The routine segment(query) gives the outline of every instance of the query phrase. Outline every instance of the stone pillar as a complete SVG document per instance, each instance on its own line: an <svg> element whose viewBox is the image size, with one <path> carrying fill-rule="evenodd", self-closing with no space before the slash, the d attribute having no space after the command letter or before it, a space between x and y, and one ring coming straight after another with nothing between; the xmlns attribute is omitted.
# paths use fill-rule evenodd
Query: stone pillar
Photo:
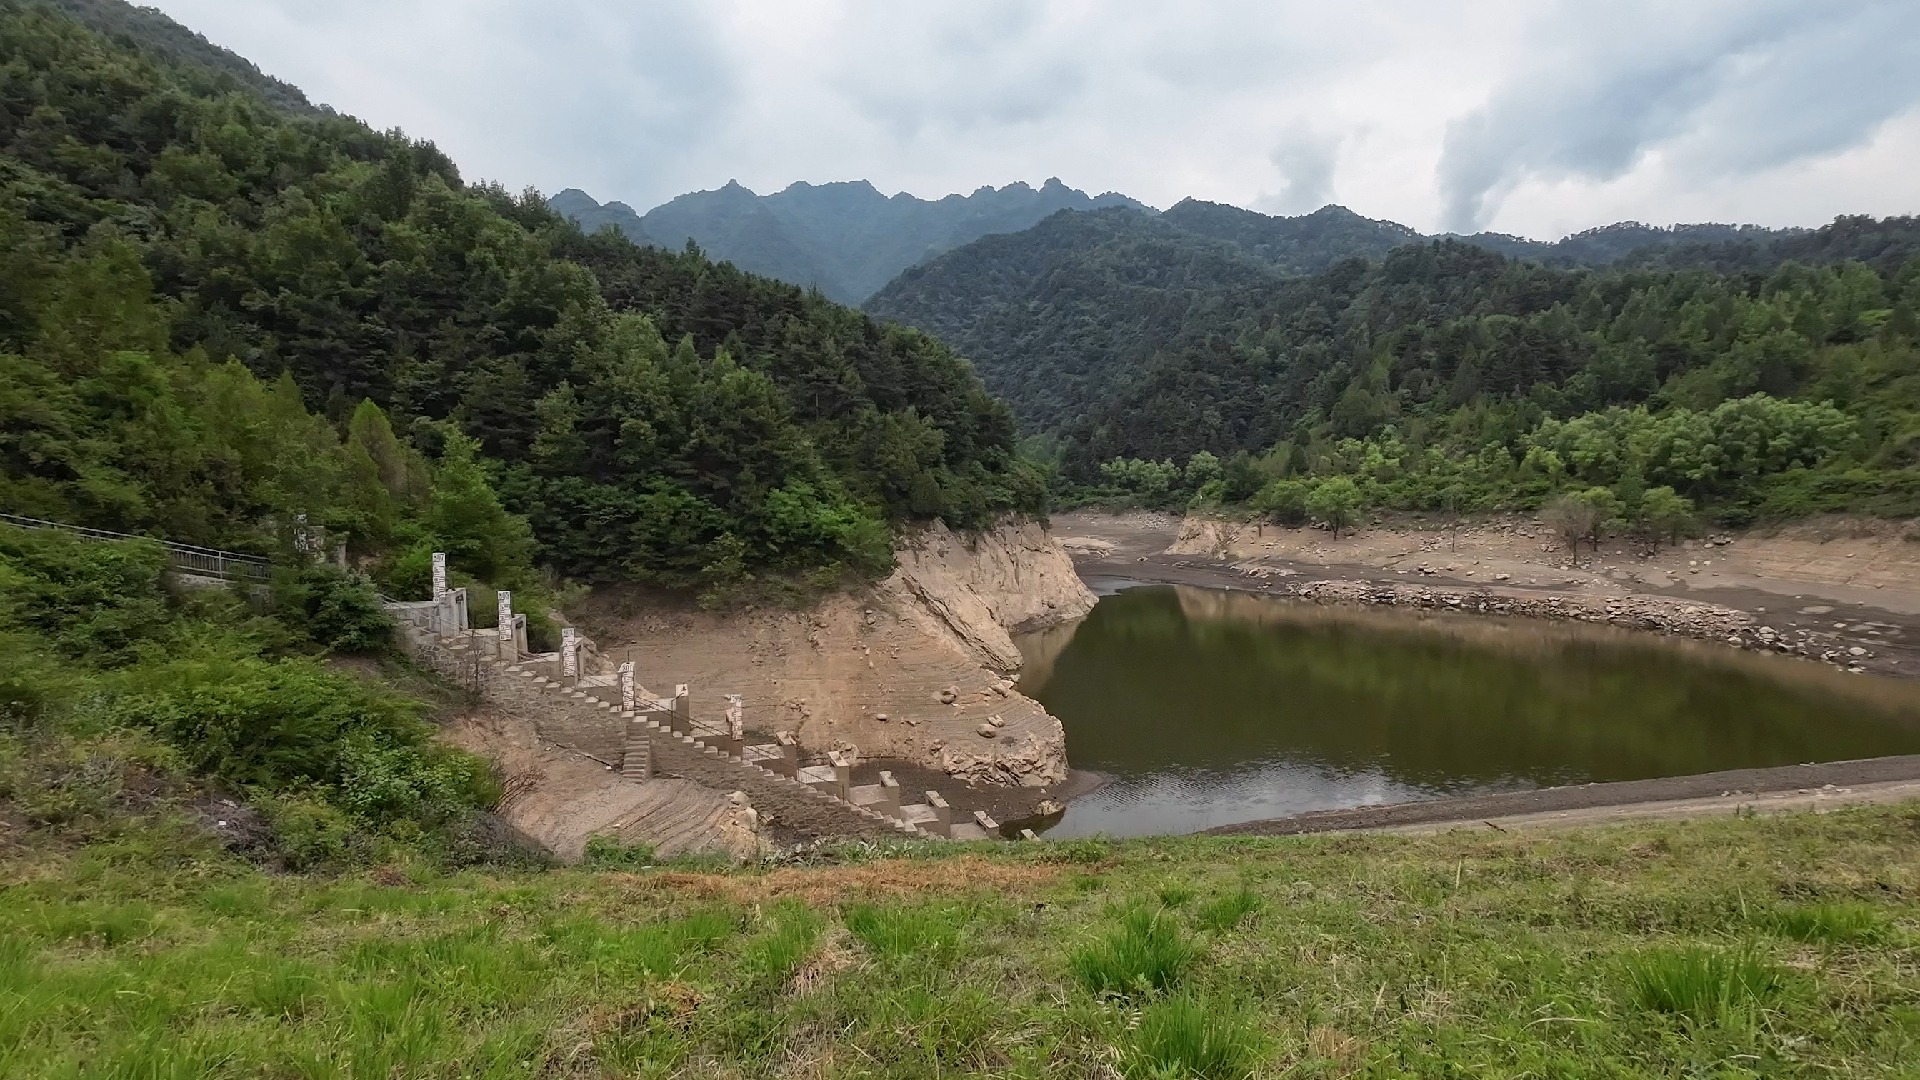
<svg viewBox="0 0 1920 1080"><path fill-rule="evenodd" d="M726 702L726 732L724 750L733 757L742 757L745 746L744 715L744 705L743 694L726 694L725 698Z"/></svg>
<svg viewBox="0 0 1920 1080"><path fill-rule="evenodd" d="M882 770L879 775L882 799L880 804L875 808L891 817L901 817L900 785L891 772Z"/></svg>
<svg viewBox="0 0 1920 1080"><path fill-rule="evenodd" d="M925 793L927 805L933 810L934 820L926 826L927 830L937 836L951 837L951 810L948 804L938 792L929 790Z"/></svg>
<svg viewBox="0 0 1920 1080"><path fill-rule="evenodd" d="M497 606L499 653L501 659L511 663L519 660L516 644L511 592L503 589L497 595Z"/></svg>
<svg viewBox="0 0 1920 1080"><path fill-rule="evenodd" d="M444 552L433 552L431 558L431 598L437 599L448 591L448 581L446 556Z"/></svg>
<svg viewBox="0 0 1920 1080"><path fill-rule="evenodd" d="M691 734L692 725L691 718L691 702L690 689L687 684L677 684L671 705L672 711L672 730L682 734Z"/></svg>
<svg viewBox="0 0 1920 1080"><path fill-rule="evenodd" d="M635 683L635 662L627 661L619 665L618 672L622 712L633 713L637 708L637 695Z"/></svg>
<svg viewBox="0 0 1920 1080"><path fill-rule="evenodd" d="M773 767L773 771L790 779L795 778L798 770L798 744L796 735L788 730L776 733L775 740L782 753Z"/></svg>
<svg viewBox="0 0 1920 1080"><path fill-rule="evenodd" d="M563 678L573 679L578 677L578 642L577 631L573 626L562 627L561 633L562 637L560 653L561 674Z"/></svg>
<svg viewBox="0 0 1920 1080"><path fill-rule="evenodd" d="M828 760L834 771L835 777L835 795L842 800L848 800L850 796L852 759L838 750L828 752Z"/></svg>

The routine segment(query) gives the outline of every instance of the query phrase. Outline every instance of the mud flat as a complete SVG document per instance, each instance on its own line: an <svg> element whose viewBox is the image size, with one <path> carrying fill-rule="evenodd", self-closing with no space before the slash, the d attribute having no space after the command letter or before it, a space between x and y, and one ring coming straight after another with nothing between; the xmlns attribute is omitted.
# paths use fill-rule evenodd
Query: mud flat
<svg viewBox="0 0 1920 1080"><path fill-rule="evenodd" d="M1186 584L1244 590L1334 604L1386 605L1581 620L1694 638L1741 648L1804 657L1849 671L1920 679L1920 541L1920 532L1903 523L1834 519L1691 541L1649 553L1615 540L1571 560L1542 524L1522 515L1456 525L1410 518L1361 527L1336 539L1324 530L1156 514L1075 512L1056 516L1052 527L1081 574L1097 590L1128 581Z"/></svg>

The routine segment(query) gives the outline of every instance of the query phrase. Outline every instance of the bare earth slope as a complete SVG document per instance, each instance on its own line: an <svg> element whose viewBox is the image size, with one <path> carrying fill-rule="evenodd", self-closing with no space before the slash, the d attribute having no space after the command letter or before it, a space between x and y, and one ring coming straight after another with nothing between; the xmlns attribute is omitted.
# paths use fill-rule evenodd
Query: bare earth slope
<svg viewBox="0 0 1920 1080"><path fill-rule="evenodd" d="M1083 616L1094 602L1065 552L1036 523L1010 523L976 536L962 536L936 524L901 546L897 572L867 592L834 596L805 611L766 610L720 615L677 604L668 606L635 591L598 594L582 612L582 621L609 661L635 660L639 681L664 692L681 683L694 688L694 719L718 723L724 712L723 693L744 695L748 729L764 734L793 730L807 752L852 746L861 758L901 758L969 783L1043 787L1066 779L1064 734L1058 720L1012 687L1021 659L1009 635Z"/></svg>

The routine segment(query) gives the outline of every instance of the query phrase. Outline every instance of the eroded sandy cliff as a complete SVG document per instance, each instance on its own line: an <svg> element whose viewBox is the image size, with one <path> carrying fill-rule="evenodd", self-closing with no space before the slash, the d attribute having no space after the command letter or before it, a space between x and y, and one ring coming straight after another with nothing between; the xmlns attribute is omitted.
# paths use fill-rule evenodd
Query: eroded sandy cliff
<svg viewBox="0 0 1920 1080"><path fill-rule="evenodd" d="M717 722L724 712L723 693L744 694L749 728L763 733L793 730L809 752L852 745L862 757L902 757L970 782L1040 786L1060 782L1066 774L1064 735L1059 721L1012 686L1021 661L1010 634L1081 617L1095 602L1062 549L1038 523L1016 522L976 535L956 534L937 524L901 543L896 573L868 591L828 598L806 612L764 611L717 615L677 606L652 608L640 593L611 591L595 596L582 620L610 661L634 659L640 682L664 692L681 683L693 687L695 719Z"/></svg>

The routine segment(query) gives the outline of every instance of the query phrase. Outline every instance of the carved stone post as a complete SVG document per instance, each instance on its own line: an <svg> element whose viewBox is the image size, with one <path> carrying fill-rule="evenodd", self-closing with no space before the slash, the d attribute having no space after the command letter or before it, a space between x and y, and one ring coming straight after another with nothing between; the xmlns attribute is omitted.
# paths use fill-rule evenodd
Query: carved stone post
<svg viewBox="0 0 1920 1080"><path fill-rule="evenodd" d="M572 679L578 677L578 660L577 655L578 647L577 630L570 626L561 628L562 637L560 655L562 677Z"/></svg>
<svg viewBox="0 0 1920 1080"><path fill-rule="evenodd" d="M619 665L618 672L622 712L633 713L637 710L637 695L635 681L635 663L630 660Z"/></svg>
<svg viewBox="0 0 1920 1080"><path fill-rule="evenodd" d="M516 644L511 592L503 589L497 595L499 654L501 659L511 663L519 660Z"/></svg>
<svg viewBox="0 0 1920 1080"><path fill-rule="evenodd" d="M672 706L672 730L681 734L691 734L691 702L690 689L687 684L676 684Z"/></svg>
<svg viewBox="0 0 1920 1080"><path fill-rule="evenodd" d="M738 757L743 754L745 745L744 736L744 700L741 694L726 694L725 698L726 702L726 738L725 749L728 754Z"/></svg>
<svg viewBox="0 0 1920 1080"><path fill-rule="evenodd" d="M442 552L433 552L431 558L431 598L437 600L448 591L448 579L446 554Z"/></svg>

